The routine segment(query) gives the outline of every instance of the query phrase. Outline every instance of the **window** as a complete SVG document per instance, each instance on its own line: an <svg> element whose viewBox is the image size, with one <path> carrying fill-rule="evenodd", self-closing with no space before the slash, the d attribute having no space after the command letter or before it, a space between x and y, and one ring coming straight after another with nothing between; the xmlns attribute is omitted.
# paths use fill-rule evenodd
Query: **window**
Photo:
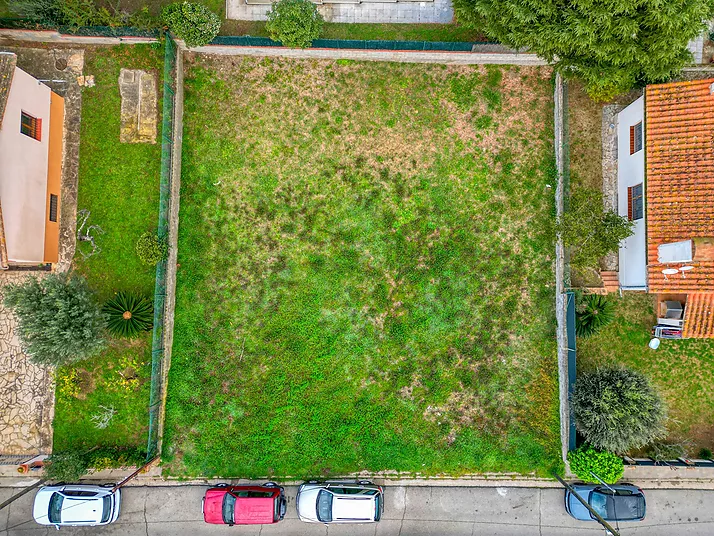
<svg viewBox="0 0 714 536"><path fill-rule="evenodd" d="M97 495L97 493L95 492L83 490L66 490L63 492L65 496L70 497L93 497Z"/></svg>
<svg viewBox="0 0 714 536"><path fill-rule="evenodd" d="M22 111L21 116L21 133L38 141L42 140L41 139L41 119L32 116Z"/></svg>
<svg viewBox="0 0 714 536"><path fill-rule="evenodd" d="M641 183L634 186L628 187L628 219L632 221L642 219L643 217L644 206L643 195L643 184Z"/></svg>
<svg viewBox="0 0 714 536"><path fill-rule="evenodd" d="M100 523L107 523L111 517L112 511L112 498L109 494L103 497L103 511Z"/></svg>
<svg viewBox="0 0 714 536"><path fill-rule="evenodd" d="M51 523L61 523L61 515L64 498L62 494L55 492L51 497L49 503L48 514L48 518Z"/></svg>
<svg viewBox="0 0 714 536"><path fill-rule="evenodd" d="M230 493L226 493L223 500L222 507L222 517L225 524L233 525L234 521L234 516L236 500L236 497Z"/></svg>
<svg viewBox="0 0 714 536"><path fill-rule="evenodd" d="M317 517L319 521L324 522L332 522L332 510L333 494L325 490L321 490L318 495L317 500Z"/></svg>
<svg viewBox="0 0 714 536"><path fill-rule="evenodd" d="M635 125L630 127L630 154L634 154L642 149L643 145L643 141L642 122L640 122Z"/></svg>
<svg viewBox="0 0 714 536"><path fill-rule="evenodd" d="M49 220L52 222L57 222L58 210L58 196L54 194L50 194Z"/></svg>

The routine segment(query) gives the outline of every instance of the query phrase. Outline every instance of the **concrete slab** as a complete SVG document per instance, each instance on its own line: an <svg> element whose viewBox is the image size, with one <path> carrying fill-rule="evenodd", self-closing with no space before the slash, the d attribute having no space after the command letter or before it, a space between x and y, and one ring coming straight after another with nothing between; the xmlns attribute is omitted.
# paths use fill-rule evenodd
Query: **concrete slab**
<svg viewBox="0 0 714 536"><path fill-rule="evenodd" d="M156 143L158 114L156 77L151 73L140 70L122 69L119 76L119 86L121 98L121 118L120 141L124 143Z"/></svg>
<svg viewBox="0 0 714 536"><path fill-rule="evenodd" d="M446 536L471 536L473 532L473 522L467 522L439 521L425 520L405 520L402 524L399 534L413 536L431 536L435 535Z"/></svg>
<svg viewBox="0 0 714 536"><path fill-rule="evenodd" d="M201 509L202 499L208 487L196 486L158 488L146 496L146 519L148 523L177 522L203 522Z"/></svg>

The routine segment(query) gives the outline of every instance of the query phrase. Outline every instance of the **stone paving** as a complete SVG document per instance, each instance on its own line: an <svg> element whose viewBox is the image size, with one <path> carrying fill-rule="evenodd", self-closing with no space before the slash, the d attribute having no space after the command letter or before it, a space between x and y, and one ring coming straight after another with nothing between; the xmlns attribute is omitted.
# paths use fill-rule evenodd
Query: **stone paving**
<svg viewBox="0 0 714 536"><path fill-rule="evenodd" d="M146 71L121 68L118 82L121 98L121 118L120 141L124 143L156 143L157 127L157 94L156 79L154 75Z"/></svg>
<svg viewBox="0 0 714 536"><path fill-rule="evenodd" d="M16 330L16 320L12 312L2 305L4 297L3 290L6 285L20 282L29 276L42 276L48 272L0 272L0 454L23 455L48 454L52 449L52 422L54 411L54 385L50 368L34 365L22 350Z"/></svg>
<svg viewBox="0 0 714 536"><path fill-rule="evenodd" d="M318 10L327 22L342 23L450 23L453 19L453 9L450 0L436 0L427 2L386 0L382 1L362 1L356 0L349 3L336 1L336 3L318 3ZM271 0L227 0L227 18L241 20L266 20L266 14L270 8Z"/></svg>

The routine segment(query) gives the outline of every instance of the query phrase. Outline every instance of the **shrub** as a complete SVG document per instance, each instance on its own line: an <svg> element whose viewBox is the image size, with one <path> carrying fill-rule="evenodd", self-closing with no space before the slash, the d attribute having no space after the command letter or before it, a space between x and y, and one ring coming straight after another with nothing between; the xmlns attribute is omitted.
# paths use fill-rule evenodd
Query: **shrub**
<svg viewBox="0 0 714 536"><path fill-rule="evenodd" d="M609 451L618 454L624 454L633 449L642 447L665 436L665 427L666 409L659 395L644 375L626 368L605 368L594 372L582 374L577 380L571 402L576 421L576 426L587 442L597 449Z"/></svg>
<svg viewBox="0 0 714 536"><path fill-rule="evenodd" d="M706 448L701 448L698 454L699 458L702 459L711 459L712 457L712 452L710 449Z"/></svg>
<svg viewBox="0 0 714 536"><path fill-rule="evenodd" d="M576 450L568 453L568 458L571 470L576 474L579 479L585 482L598 483L597 478L593 477L593 473L602 480L608 484L614 484L623 476L624 470L624 461L618 456L606 451L600 451L588 445L584 445Z"/></svg>
<svg viewBox="0 0 714 536"><path fill-rule="evenodd" d="M60 396L76 398L80 393L80 381L79 374L76 368L71 368L64 367L56 369L55 378L56 388Z"/></svg>
<svg viewBox="0 0 714 536"><path fill-rule="evenodd" d="M58 0L8 0L8 7L11 12L23 18L45 26L58 26L65 23L62 2Z"/></svg>
<svg viewBox="0 0 714 536"><path fill-rule="evenodd" d="M217 36L221 26L221 19L204 5L190 2L178 2L166 6L162 12L162 18L167 27L189 47L195 47L208 44Z"/></svg>
<svg viewBox="0 0 714 536"><path fill-rule="evenodd" d="M614 317L614 302L604 295L590 294L584 294L578 301L576 305L576 332L578 336L585 337L592 335L613 321Z"/></svg>
<svg viewBox="0 0 714 536"><path fill-rule="evenodd" d="M35 363L47 365L60 365L92 357L101 351L105 346L104 333L106 320L100 306L96 303L94 294L90 291L84 278L62 274L50 274L42 279L31 278L22 284L8 286L5 290L5 304L14 310L19 322L19 335L23 346Z"/></svg>
<svg viewBox="0 0 714 536"><path fill-rule="evenodd" d="M575 268L597 269L601 258L618 250L620 242L633 234L633 227L634 223L612 211L605 211L601 192L595 189L581 188L576 191L571 199L569 208L565 213L557 226L565 246L569 248L571 255L570 262Z"/></svg>
<svg viewBox="0 0 714 536"><path fill-rule="evenodd" d="M56 482L65 482L70 483L75 482L87 473L89 468L89 459L86 454L76 451L67 451L54 453L45 461L44 468L44 475L46 479Z"/></svg>
<svg viewBox="0 0 714 536"><path fill-rule="evenodd" d="M162 240L154 233L150 231L147 231L140 237L136 244L136 252L143 264L154 265L166 258L168 248L166 242Z"/></svg>
<svg viewBox="0 0 714 536"><path fill-rule="evenodd" d="M106 469L115 469L125 467L142 466L146 460L146 452L139 448L100 447L92 450L87 454L88 462L90 468L95 471L100 471Z"/></svg>
<svg viewBox="0 0 714 536"><path fill-rule="evenodd" d="M280 41L284 46L304 48L309 47L314 39L318 39L321 33L324 22L314 3L309 0L279 0L273 4L267 15L266 28L271 38L276 41Z"/></svg>
<svg viewBox="0 0 714 536"><path fill-rule="evenodd" d="M132 293L119 292L105 304L104 311L107 316L107 326L111 332L121 337L135 338L141 331L146 331L151 329L153 321L153 304L146 297L137 295Z"/></svg>
<svg viewBox="0 0 714 536"><path fill-rule="evenodd" d="M686 449L683 444L677 443L656 442L648 447L646 455L658 462L670 460L675 460L681 457L686 457Z"/></svg>

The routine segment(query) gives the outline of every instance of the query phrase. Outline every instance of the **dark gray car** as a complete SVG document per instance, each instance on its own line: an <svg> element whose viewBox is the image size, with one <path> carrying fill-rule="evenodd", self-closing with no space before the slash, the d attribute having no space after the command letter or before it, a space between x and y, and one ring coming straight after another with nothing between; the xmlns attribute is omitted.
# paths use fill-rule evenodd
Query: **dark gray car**
<svg viewBox="0 0 714 536"><path fill-rule="evenodd" d="M602 517L607 521L640 521L644 519L646 510L646 503L644 493L641 489L631 484L617 484L609 485L576 483L571 485L579 495ZM594 517L586 507L582 505L570 490L565 491L565 510L576 519L586 521L595 521Z"/></svg>

